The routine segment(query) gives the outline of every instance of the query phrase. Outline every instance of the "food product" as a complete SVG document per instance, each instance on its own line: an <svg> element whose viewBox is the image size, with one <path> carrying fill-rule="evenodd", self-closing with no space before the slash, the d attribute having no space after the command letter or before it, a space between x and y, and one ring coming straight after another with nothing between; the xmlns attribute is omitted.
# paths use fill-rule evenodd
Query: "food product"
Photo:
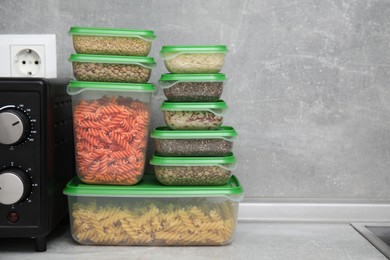
<svg viewBox="0 0 390 260"><path fill-rule="evenodd" d="M85 81L108 82L144 83L148 81L151 75L151 71L155 64L153 58L139 57L106 56L102 55L94 55L72 54L69 60L73 65L73 74L77 80Z"/></svg>
<svg viewBox="0 0 390 260"><path fill-rule="evenodd" d="M151 94L155 87L151 84L135 84L70 81L67 92L72 95L73 113L73 124L75 136L76 171L81 180L90 184L107 184L130 185L136 184L143 175L147 142Z"/></svg>
<svg viewBox="0 0 390 260"><path fill-rule="evenodd" d="M164 185L221 185L227 182L231 175L231 171L222 168L218 166L188 166L184 167L180 166L155 166L154 168L157 179Z"/></svg>
<svg viewBox="0 0 390 260"><path fill-rule="evenodd" d="M222 101L214 102L174 102L164 101L160 109L164 112L164 119L167 125L172 129L189 129L193 130L210 129L216 129L223 124L223 116L225 111L227 107L226 103Z"/></svg>
<svg viewBox="0 0 390 260"><path fill-rule="evenodd" d="M222 94L223 88L226 78L224 74L163 74L161 77L159 82L161 87L162 87L165 95L169 101L180 102L206 102L217 101Z"/></svg>
<svg viewBox="0 0 390 260"><path fill-rule="evenodd" d="M184 203L159 203L155 201L145 201L138 203L125 203L121 205L98 205L95 201L90 203L74 203L72 206L72 235L79 243L86 244L122 245L141 245L145 244L162 245L222 245L227 243L232 239L236 224L236 209L234 204L229 201L209 203L204 199L199 199Z"/></svg>
<svg viewBox="0 0 390 260"><path fill-rule="evenodd" d="M218 73L222 68L224 64L224 59L227 52L226 46L222 46L216 45L218 46L163 46L160 53L164 61L166 67L169 72L173 73Z"/></svg>
<svg viewBox="0 0 390 260"><path fill-rule="evenodd" d="M172 130L167 127L157 127L152 131L151 136L155 141L156 151L158 155L165 156L181 157L184 156L226 156L232 152L234 141L238 133L231 127L227 126L222 126L214 130Z"/></svg>
<svg viewBox="0 0 390 260"><path fill-rule="evenodd" d="M236 165L236 158L231 154L224 157L165 157L154 154L149 164L154 165L155 175L160 182L165 185L224 185L229 179L232 172Z"/></svg>
<svg viewBox="0 0 390 260"><path fill-rule="evenodd" d="M147 56L150 51L152 42L155 38L154 32L149 30L131 30L127 29L103 28L71 27L69 33L73 39L73 46L76 52L80 54L95 54L114 55L137 56Z"/></svg>
<svg viewBox="0 0 390 260"><path fill-rule="evenodd" d="M173 187L161 185L154 175L146 174L140 183L131 187L112 185L89 185L83 183L76 177L67 184L64 192L68 197L71 235L80 244L103 245L223 245L230 243L233 239L237 219L238 205L243 198L243 189L236 177L232 176L225 185L217 186L177 186Z"/></svg>

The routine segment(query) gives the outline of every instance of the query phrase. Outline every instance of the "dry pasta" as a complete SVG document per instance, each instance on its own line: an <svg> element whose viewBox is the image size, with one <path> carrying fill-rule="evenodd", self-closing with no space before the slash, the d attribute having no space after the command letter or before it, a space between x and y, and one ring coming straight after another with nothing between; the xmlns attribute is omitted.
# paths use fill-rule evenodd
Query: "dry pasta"
<svg viewBox="0 0 390 260"><path fill-rule="evenodd" d="M136 184L142 176L145 160L145 151L147 143L147 135L149 119L149 109L148 104L128 98L114 96L110 97L105 96L97 100L82 100L75 106L73 115L74 121L75 137L76 159L77 171L78 175L83 182L91 184L108 184L131 185Z"/></svg>
<svg viewBox="0 0 390 260"><path fill-rule="evenodd" d="M195 203L182 203L168 204L152 202L135 203L124 205L113 205L107 204L100 206L99 207L95 201L86 203L76 202L72 207L71 222L72 234L76 241L83 244L124 245L221 245L228 244L232 239L236 224L237 204L229 201L217 202L211 202L199 204Z"/></svg>

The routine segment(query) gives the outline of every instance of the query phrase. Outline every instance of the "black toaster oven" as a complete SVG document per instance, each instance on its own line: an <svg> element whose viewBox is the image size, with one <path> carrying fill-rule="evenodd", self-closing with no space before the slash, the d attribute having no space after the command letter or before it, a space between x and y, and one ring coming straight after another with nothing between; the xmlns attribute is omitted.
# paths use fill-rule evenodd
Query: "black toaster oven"
<svg viewBox="0 0 390 260"><path fill-rule="evenodd" d="M36 251L46 251L46 237L52 230L67 214L67 203L66 198L62 193L66 184L72 177L74 173L74 148L71 99L66 92L68 80L62 79L12 78L0 78L0 237L29 237L34 239Z"/></svg>

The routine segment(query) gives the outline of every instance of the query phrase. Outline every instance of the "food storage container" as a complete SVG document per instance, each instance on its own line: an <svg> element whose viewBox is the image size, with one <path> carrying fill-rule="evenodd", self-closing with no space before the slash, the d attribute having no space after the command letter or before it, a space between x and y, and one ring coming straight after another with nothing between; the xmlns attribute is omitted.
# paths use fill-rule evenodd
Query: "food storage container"
<svg viewBox="0 0 390 260"><path fill-rule="evenodd" d="M180 102L210 102L219 100L221 96L226 80L227 80L225 74L162 74L159 83L164 92L165 95L169 101Z"/></svg>
<svg viewBox="0 0 390 260"><path fill-rule="evenodd" d="M155 86L151 84L136 84L70 81L67 92L72 96L73 116L73 123L75 139L76 169L77 174L83 182L93 184L105 184L132 185L137 183L143 175L148 134L148 129L150 114L151 97Z"/></svg>
<svg viewBox="0 0 390 260"><path fill-rule="evenodd" d="M161 108L164 114L164 119L167 125L172 129L179 130L177 129L199 130L212 129L216 129L223 124L223 117L226 111L227 107L226 102L220 100L216 102L177 102L163 101Z"/></svg>
<svg viewBox="0 0 390 260"><path fill-rule="evenodd" d="M152 42L155 38L154 32L150 30L135 30L115 28L103 28L81 27L71 27L68 33L72 36L73 46L76 52L80 54L93 54L114 55L137 56L147 56L150 51Z"/></svg>
<svg viewBox="0 0 390 260"><path fill-rule="evenodd" d="M236 138L237 134L233 127L227 126L222 126L214 130L172 130L167 127L157 127L152 131L151 136L155 141L156 153L161 156L171 156L175 157L188 156L226 156L232 152L234 142Z"/></svg>
<svg viewBox="0 0 390 260"><path fill-rule="evenodd" d="M231 154L224 157L164 157L155 155L151 159L150 164L154 166L155 175L160 182L165 185L223 185L228 181L236 165L236 158Z"/></svg>
<svg viewBox="0 0 390 260"><path fill-rule="evenodd" d="M226 46L222 45L209 45L207 46L163 46L161 52L160 50L160 55L164 61L166 67L169 72L174 73L198 73L196 74L205 73L216 73L220 72L224 64L225 55L228 51Z"/></svg>
<svg viewBox="0 0 390 260"><path fill-rule="evenodd" d="M64 192L68 197L71 233L74 240L81 244L92 245L168 245L172 246L185 245L227 245L233 240L237 221L238 206L244 195L243 189L236 177L232 176L226 185L218 186L179 186L171 187L160 185L153 175L145 175L139 184L131 187L83 184L77 177L69 182Z"/></svg>
<svg viewBox="0 0 390 260"><path fill-rule="evenodd" d="M72 64L74 77L78 80L83 81L113 82L138 83L146 83L149 79L151 74L152 68L154 68L156 64L153 58L147 57L123 56L97 55L81 54L72 54L69 59Z"/></svg>

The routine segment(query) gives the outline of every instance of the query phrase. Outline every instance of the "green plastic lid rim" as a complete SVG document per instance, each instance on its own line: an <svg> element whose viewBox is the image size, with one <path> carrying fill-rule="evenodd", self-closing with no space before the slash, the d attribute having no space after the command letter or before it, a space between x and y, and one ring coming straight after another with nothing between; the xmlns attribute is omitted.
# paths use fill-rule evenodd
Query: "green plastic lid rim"
<svg viewBox="0 0 390 260"><path fill-rule="evenodd" d="M226 54L228 51L226 45L200 45L196 46L196 45L191 46L187 45L174 45L176 46L170 45L172 46L162 46L162 48L160 52L160 57L164 60L168 60L173 59L178 56L184 54L189 54L208 53L221 53Z"/></svg>
<svg viewBox="0 0 390 260"><path fill-rule="evenodd" d="M86 91L116 91L147 92L155 92L155 87L153 84L149 83L140 84L128 83L103 82L97 82L81 81L71 80L67 87L67 93L70 95L76 95Z"/></svg>
<svg viewBox="0 0 390 260"><path fill-rule="evenodd" d="M222 139L226 141L233 142L237 139L237 134L236 130L232 127L228 126L221 126L217 129L213 130L172 130L168 127L156 127L150 134L151 138L164 140L165 139Z"/></svg>
<svg viewBox="0 0 390 260"><path fill-rule="evenodd" d="M103 197L108 198L112 197L131 198L142 198L146 197L153 198L171 198L194 197L222 197L238 202L242 200L244 196L244 191L238 179L235 175L232 175L229 180L225 185L217 186L166 186L159 183L154 175L144 175L140 182L136 185L132 186L98 185L91 185L82 183L80 179L76 176L67 184L63 192L65 195L81 197Z"/></svg>
<svg viewBox="0 0 390 260"><path fill-rule="evenodd" d="M150 161L150 165L169 166L216 166L223 165L236 164L237 161L235 156L231 152L229 155L221 157L173 157L159 156L156 154L153 155Z"/></svg>
<svg viewBox="0 0 390 260"><path fill-rule="evenodd" d="M101 55L79 54L71 54L71 55L68 59L68 61L73 62L95 63L118 64L128 64L141 66L145 68L152 69L156 66L156 63L153 58L149 57L135 56L123 56L105 55Z"/></svg>
<svg viewBox="0 0 390 260"><path fill-rule="evenodd" d="M102 36L121 37L125 37L134 38L134 37L142 39L151 43L156 37L153 30L136 30L120 28L112 28L78 27L71 27L68 33L70 35L74 35L97 36Z"/></svg>
<svg viewBox="0 0 390 260"><path fill-rule="evenodd" d="M225 74L219 73L221 74L162 74L159 81L159 84L162 89L167 89L177 84L177 83L188 82L223 82L223 86L227 83L228 79L226 78Z"/></svg>

